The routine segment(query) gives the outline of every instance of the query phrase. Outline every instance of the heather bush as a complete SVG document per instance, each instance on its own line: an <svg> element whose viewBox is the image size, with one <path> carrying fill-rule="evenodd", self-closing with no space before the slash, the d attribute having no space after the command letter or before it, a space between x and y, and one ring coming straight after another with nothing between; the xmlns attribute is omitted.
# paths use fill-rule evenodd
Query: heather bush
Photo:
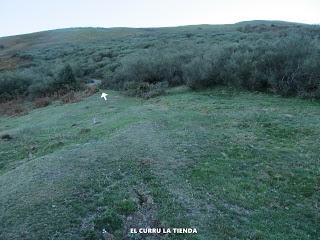
<svg viewBox="0 0 320 240"><path fill-rule="evenodd" d="M123 59L120 66L116 70L113 75L112 79L109 83L109 86L118 89L123 89L128 91L130 95L136 95L145 97L149 97L157 95L163 91L164 86L177 86L184 83L183 76L183 70L182 68L183 60L181 55L171 54L163 54L160 50L156 51L146 51L139 54L132 55Z"/></svg>
<svg viewBox="0 0 320 240"><path fill-rule="evenodd" d="M319 98L320 74L319 68L320 64L320 57L319 42L302 36L292 35L274 42L259 41L253 45L246 43L230 46L210 49L206 54L195 57L184 69L184 76L187 84L191 89L196 89L212 87L216 85L225 85L238 87L250 90L275 92L284 96L298 96L314 98Z"/></svg>
<svg viewBox="0 0 320 240"><path fill-rule="evenodd" d="M19 73L5 72L0 75L0 101L6 101L14 99L19 96L22 97L26 95L28 87L31 85L32 81L33 80L27 77L26 77Z"/></svg>
<svg viewBox="0 0 320 240"><path fill-rule="evenodd" d="M168 87L168 83L166 82L151 83L145 82L126 82L124 86L124 89L129 96L136 96L141 97L146 99L154 97L161 95L163 95Z"/></svg>
<svg viewBox="0 0 320 240"><path fill-rule="evenodd" d="M70 89L74 89L79 88L79 83L76 79L74 75L73 71L70 65L68 64L61 68L56 77L54 82L52 84L55 89L64 88Z"/></svg>

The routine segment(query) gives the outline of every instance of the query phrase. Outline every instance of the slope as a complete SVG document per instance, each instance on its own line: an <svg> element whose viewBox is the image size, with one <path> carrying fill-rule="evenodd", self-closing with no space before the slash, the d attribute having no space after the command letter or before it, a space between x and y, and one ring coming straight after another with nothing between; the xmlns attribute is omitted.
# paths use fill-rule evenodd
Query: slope
<svg viewBox="0 0 320 240"><path fill-rule="evenodd" d="M104 228L117 239L143 239L142 235L130 236L128 228L133 227L193 227L198 229L198 235L172 235L148 236L147 239L250 239L314 239L318 238L317 225L319 218L319 147L319 104L296 99L285 99L267 95L236 91L222 88L203 92L191 92L184 88L169 90L168 95L147 100L126 97L112 91L108 102L101 101L99 96L95 95L78 103L63 105L58 104L35 110L25 116L10 118L0 118L0 134L10 134L11 140L1 140L0 205L0 239L100 239ZM92 121L93 117L98 121L95 125Z"/></svg>

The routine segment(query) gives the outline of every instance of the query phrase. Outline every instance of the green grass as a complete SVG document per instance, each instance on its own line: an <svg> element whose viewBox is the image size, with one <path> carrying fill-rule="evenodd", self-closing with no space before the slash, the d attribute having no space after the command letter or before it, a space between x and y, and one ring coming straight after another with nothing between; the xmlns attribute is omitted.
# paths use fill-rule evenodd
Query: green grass
<svg viewBox="0 0 320 240"><path fill-rule="evenodd" d="M181 235L157 236L155 239L319 239L320 169L319 165L320 147L320 103L297 99L288 99L262 94L235 91L223 88L199 92L191 92L183 88L170 90L167 95L147 100L126 97L111 91L108 103L101 100L99 95L94 95L78 103L63 105L58 104L35 110L22 117L0 118L0 134L8 133L14 138L10 141L0 140L0 239L101 239L103 227L117 239L122 239L127 235L132 239L138 239L135 235L128 235L129 227L196 227L198 235ZM92 117L97 118L98 124L93 124Z"/></svg>

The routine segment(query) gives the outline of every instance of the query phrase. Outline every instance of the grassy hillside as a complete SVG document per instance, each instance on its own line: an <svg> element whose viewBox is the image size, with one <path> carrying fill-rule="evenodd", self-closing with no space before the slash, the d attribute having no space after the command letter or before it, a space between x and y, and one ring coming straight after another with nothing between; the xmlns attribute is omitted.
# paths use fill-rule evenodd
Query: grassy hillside
<svg viewBox="0 0 320 240"><path fill-rule="evenodd" d="M0 239L101 239L104 228L117 239L142 239L142 235L128 236L128 228L149 226L158 227L197 227L198 235L155 236L146 239L319 239L320 172L319 165L320 124L319 119L320 112L319 103L296 99L286 99L275 96L219 88L214 90L194 92L182 87L170 90L167 95L146 100L124 96L116 92L111 92L108 102L103 102L97 94L77 103L64 105L54 104L45 108L37 109L22 117L0 117L0 135L7 136L0 144Z"/></svg>
<svg viewBox="0 0 320 240"><path fill-rule="evenodd" d="M320 26L274 21L252 21L226 25L203 25L161 28L134 29L130 28L79 28L55 30L10 37L0 38L0 102L12 100L22 96L32 99L53 95L63 88L70 89L69 81L61 81L60 74L64 68L70 67L78 83L71 87L75 90L79 89L86 80L94 78L101 79L104 87L115 90L126 90L132 95L148 97L158 94L167 86L187 85L194 89L213 87L220 85L224 85L256 91L277 93L286 96L299 96L305 98L320 98L319 68L320 54Z"/></svg>
<svg viewBox="0 0 320 240"><path fill-rule="evenodd" d="M319 239L320 173L319 155L320 133L320 26L274 21L256 21L225 25L204 25L163 28L134 29L130 28L82 28L64 29L0 38L0 239L189 239ZM192 227L198 230L197 235L137 235L128 233L131 227ZM109 101L102 101L94 82L101 82L101 88L109 93ZM297 96L301 98L284 98L279 96Z"/></svg>

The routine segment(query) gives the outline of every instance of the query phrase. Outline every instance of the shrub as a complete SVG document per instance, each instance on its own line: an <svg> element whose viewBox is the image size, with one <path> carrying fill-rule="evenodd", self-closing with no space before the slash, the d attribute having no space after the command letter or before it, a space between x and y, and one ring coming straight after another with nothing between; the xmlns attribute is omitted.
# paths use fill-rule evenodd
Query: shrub
<svg viewBox="0 0 320 240"><path fill-rule="evenodd" d="M71 65L66 65L58 70L56 74L52 73L52 72L45 68L32 68L20 70L13 72L6 72L0 73L0 101L8 101L16 98L20 96L22 97L29 96L33 99L36 98L49 96L55 93L60 92L67 92L71 90L76 90L80 89L81 85L76 79L70 66Z"/></svg>
<svg viewBox="0 0 320 240"><path fill-rule="evenodd" d="M20 115L26 113L28 109L26 107L21 101L13 100L12 101L8 101L3 103L0 103L0 115L4 115L13 116Z"/></svg>
<svg viewBox="0 0 320 240"><path fill-rule="evenodd" d="M70 65L68 64L61 68L61 69L58 73L53 84L55 87L55 89L65 88L70 89L74 89L79 88L79 84L76 80L75 75L74 77L73 71Z"/></svg>
<svg viewBox="0 0 320 240"><path fill-rule="evenodd" d="M280 94L284 96L301 96L306 97L319 98L320 86L320 75L319 64L320 56L319 43L310 39L292 34L276 42L260 41L253 45L246 43L222 47L216 47L206 51L207 53L194 58L184 69L184 76L189 87L193 89L207 88L220 84L234 86L244 88L249 90L266 91L272 91Z"/></svg>
<svg viewBox="0 0 320 240"><path fill-rule="evenodd" d="M160 88L165 85L170 86L175 86L183 84L183 55L164 53L159 50L146 50L141 53L124 58L121 63L121 66L116 69L112 81L108 82L110 87L115 86L116 89L126 89L137 90L131 93L135 92L142 97L142 92L150 92L150 95L156 95ZM151 94L150 90L154 90L154 94ZM164 84L157 84L162 83Z"/></svg>
<svg viewBox="0 0 320 240"><path fill-rule="evenodd" d="M308 56L303 62L300 67L300 79L301 79L298 83L297 89L298 93L299 96L320 99L320 50L318 49L319 50L315 51Z"/></svg>
<svg viewBox="0 0 320 240"><path fill-rule="evenodd" d="M67 92L62 91L60 94L58 92L56 98L61 100L63 104L64 103L73 103L81 101L84 98L92 95L98 91L96 87L89 87L85 89L87 90L81 91L77 91L71 90Z"/></svg>
<svg viewBox="0 0 320 240"><path fill-rule="evenodd" d="M301 95L312 97L316 97L317 94L312 94L311 92L315 93L318 89L317 84L319 77L317 70L319 50L316 44L309 39L304 37L293 35L274 43L269 44L267 49L263 52L257 50L256 56L256 60L254 65L255 69L253 76L255 82L260 82L262 87L268 87L272 89L272 91L280 94L284 96L290 96Z"/></svg>
<svg viewBox="0 0 320 240"><path fill-rule="evenodd" d="M87 86L85 89L84 94L85 92L85 96L90 96L98 92L99 90L97 86Z"/></svg>
<svg viewBox="0 0 320 240"><path fill-rule="evenodd" d="M34 103L35 107L39 108L48 106L51 103L50 98L46 97L42 97L44 98L39 98L35 99L33 103Z"/></svg>
<svg viewBox="0 0 320 240"><path fill-rule="evenodd" d="M44 97L52 94L52 93L57 89L53 87L54 78L46 76L43 76L42 79L38 79L34 80L32 84L28 87L28 94L29 94L31 98Z"/></svg>
<svg viewBox="0 0 320 240"><path fill-rule="evenodd" d="M0 75L0 101L6 101L14 99L18 97L19 96L24 96L27 94L27 90L30 85L31 85L32 81L30 78L24 77L22 74L16 73L7 72Z"/></svg>
<svg viewBox="0 0 320 240"><path fill-rule="evenodd" d="M141 97L146 99L162 95L165 93L165 89L168 87L168 83L166 82L160 82L153 84L152 84L145 82L126 82L124 88L124 89L129 96L136 96Z"/></svg>
<svg viewBox="0 0 320 240"><path fill-rule="evenodd" d="M230 71L226 67L226 65L232 52L234 51L232 46L226 46L222 48L218 47L214 47L209 50L206 50L206 53L199 56L193 59L190 63L185 66L184 71L184 77L188 86L192 89L198 89L212 87L216 85L229 84L231 81L231 75Z"/></svg>

